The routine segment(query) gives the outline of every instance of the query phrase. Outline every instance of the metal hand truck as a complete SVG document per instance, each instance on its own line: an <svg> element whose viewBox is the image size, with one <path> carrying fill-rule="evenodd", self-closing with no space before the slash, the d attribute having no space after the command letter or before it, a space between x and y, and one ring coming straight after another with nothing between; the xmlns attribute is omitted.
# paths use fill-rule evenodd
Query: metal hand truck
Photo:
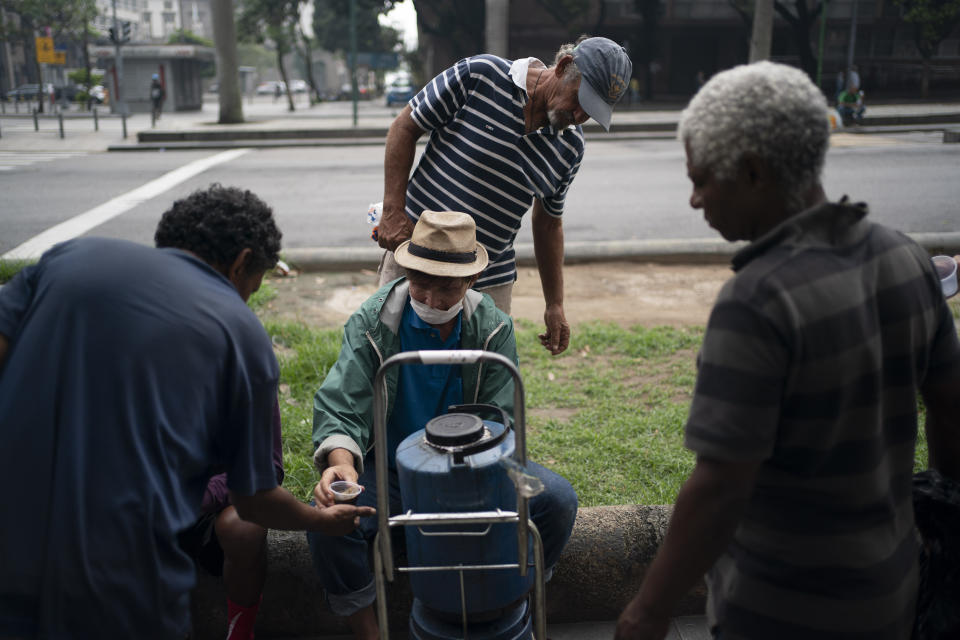
<svg viewBox="0 0 960 640"><path fill-rule="evenodd" d="M389 492L386 444L386 423L385 374L392 367L404 364L457 365L491 362L506 366L514 380L514 415L515 447L512 460L522 468L526 463L524 390L518 369L511 360L496 352L480 350L425 350L398 353L385 361L377 371L374 382L374 424L378 530L373 549L379 632L381 640L389 640L385 581L393 581L395 572L459 571L462 621L465 640L469 637L464 580L464 571L518 569L522 577L528 574L528 537L533 541L534 592L533 615L535 640L545 640L545 608L542 540L538 530L528 515L528 496L517 490L517 511L502 510L452 513L415 513L411 511L395 516L389 516ZM468 565L458 564L439 566L394 567L390 527L463 524L488 524L486 530L479 532L444 532L440 535L457 536L487 535L492 524L517 523L518 562L514 563L490 565Z"/></svg>

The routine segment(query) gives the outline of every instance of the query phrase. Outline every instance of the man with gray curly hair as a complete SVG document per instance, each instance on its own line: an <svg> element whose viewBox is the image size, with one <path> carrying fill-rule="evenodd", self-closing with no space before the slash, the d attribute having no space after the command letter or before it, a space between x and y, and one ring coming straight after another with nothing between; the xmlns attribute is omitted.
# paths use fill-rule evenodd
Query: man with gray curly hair
<svg viewBox="0 0 960 640"><path fill-rule="evenodd" d="M960 342L927 253L903 234L867 221L867 205L828 201L819 181L829 138L825 98L801 71L765 61L719 73L700 90L682 115L679 130L693 187L690 202L725 239L750 241L733 259L734 277L722 288L710 317L698 361L698 376L685 430L685 445L696 454L696 465L677 498L667 535L638 592L619 617L616 639L661 639L667 635L672 608L705 572L709 592L706 613L715 638L910 638L913 629L918 589L918 552L911 496L911 480L918 427L917 391L925 402L929 466L952 478L960 478Z"/></svg>

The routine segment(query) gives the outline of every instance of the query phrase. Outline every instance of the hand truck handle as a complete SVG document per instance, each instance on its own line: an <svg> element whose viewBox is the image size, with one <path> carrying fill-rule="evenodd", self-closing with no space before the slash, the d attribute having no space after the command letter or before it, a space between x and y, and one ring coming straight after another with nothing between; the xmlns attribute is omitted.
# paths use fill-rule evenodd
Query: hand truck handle
<svg viewBox="0 0 960 640"><path fill-rule="evenodd" d="M377 512L379 531L388 533L389 505L388 476L386 444L386 388L385 375L390 368L404 364L443 364L452 365L471 364L485 361L500 364L506 367L514 379L514 407L513 426L515 433L515 448L513 458L520 465L526 465L525 412L523 383L516 365L508 358L499 353L482 350L421 350L398 353L388 359L378 368L374 381L373 394L374 440L377 492ZM518 493L517 501L518 525L517 529L518 561L521 576L526 576L528 547L528 499ZM380 535L379 539L383 558L383 568L387 580L393 582L394 570L391 535Z"/></svg>

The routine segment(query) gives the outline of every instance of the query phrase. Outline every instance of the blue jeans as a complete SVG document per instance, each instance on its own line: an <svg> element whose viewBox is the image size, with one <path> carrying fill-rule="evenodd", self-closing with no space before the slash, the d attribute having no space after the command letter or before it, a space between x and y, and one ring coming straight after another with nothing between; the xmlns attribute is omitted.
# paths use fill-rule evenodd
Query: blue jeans
<svg viewBox="0 0 960 640"><path fill-rule="evenodd" d="M361 518L359 527L345 536L329 536L310 532L306 534L314 565L320 580L326 591L331 610L337 615L348 616L373 603L375 599L375 585L371 566L370 549L378 528L377 517ZM578 502L575 491L565 478L529 460L526 469L544 483L545 491L530 500L529 507L530 517L541 534L544 552L544 569L547 574L556 563L571 534L576 517ZM366 488L357 500L357 506L377 506L377 489L374 457L372 453L364 460L364 471L357 481ZM401 512L400 490L396 471L389 473L390 513L394 515ZM392 529L395 548L403 548L402 527Z"/></svg>

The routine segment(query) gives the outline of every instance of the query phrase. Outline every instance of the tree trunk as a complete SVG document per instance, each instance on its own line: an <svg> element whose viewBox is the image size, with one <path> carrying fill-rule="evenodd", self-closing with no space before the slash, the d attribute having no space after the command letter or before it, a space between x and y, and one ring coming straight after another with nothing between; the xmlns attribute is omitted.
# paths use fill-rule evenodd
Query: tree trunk
<svg viewBox="0 0 960 640"><path fill-rule="evenodd" d="M236 43L237 37L232 0L211 0L211 9L215 44L218 82L219 124L235 124L243 122L242 95L239 88L238 67L238 59Z"/></svg>
<svg viewBox="0 0 960 640"><path fill-rule="evenodd" d="M310 40L301 30L299 37L303 44L302 54L304 59L307 76L307 81L310 88L313 92L317 103L322 102L322 97L314 76L312 61L312 49Z"/></svg>
<svg viewBox="0 0 960 640"><path fill-rule="evenodd" d="M89 31L86 25L84 28L82 42L84 63L86 92L87 93L86 104L86 110L90 111L92 107L92 102L93 98L91 92L93 85L91 74L91 67L89 53L89 48L88 44L89 40Z"/></svg>
<svg viewBox="0 0 960 640"><path fill-rule="evenodd" d="M797 12L795 16L780 0L775 0L774 9L790 26L800 62L801 67L814 82L816 78L816 58L813 53L810 41L810 30L813 23L819 16L822 9L822 3L818 2L811 11L807 6L804 0L795 0L794 5Z"/></svg>
<svg viewBox="0 0 960 640"><path fill-rule="evenodd" d="M288 102L288 111L292 112L295 111L295 107L287 74L283 61L283 48L279 46L277 48L277 65L283 82L285 86L285 89Z"/></svg>

